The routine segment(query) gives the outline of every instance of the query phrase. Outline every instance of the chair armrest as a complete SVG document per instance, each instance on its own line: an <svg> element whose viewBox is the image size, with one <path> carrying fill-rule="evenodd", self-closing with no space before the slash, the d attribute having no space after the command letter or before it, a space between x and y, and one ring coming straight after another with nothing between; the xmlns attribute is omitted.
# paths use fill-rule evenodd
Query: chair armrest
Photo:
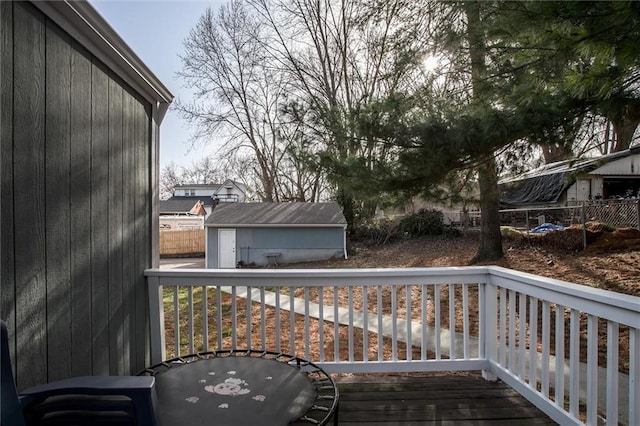
<svg viewBox="0 0 640 426"><path fill-rule="evenodd" d="M144 420L143 424L156 424L155 409L157 399L154 386L156 378L149 376L81 376L53 382L29 388L20 393L20 402L23 408L34 402L41 401L47 398L55 396L74 395L81 395L104 396L110 395L125 396L131 399L138 413Z"/></svg>
<svg viewBox="0 0 640 426"><path fill-rule="evenodd" d="M149 392L153 387L155 382L155 378L151 376L80 376L53 382L33 387L20 392L21 397L35 397L39 398L57 395L70 394L101 395L125 395L143 393Z"/></svg>

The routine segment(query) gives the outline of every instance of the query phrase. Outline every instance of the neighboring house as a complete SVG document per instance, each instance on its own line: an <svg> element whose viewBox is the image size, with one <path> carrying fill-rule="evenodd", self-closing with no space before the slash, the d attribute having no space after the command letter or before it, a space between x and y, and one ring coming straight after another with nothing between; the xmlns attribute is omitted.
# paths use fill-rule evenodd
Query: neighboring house
<svg viewBox="0 0 640 426"><path fill-rule="evenodd" d="M181 230L204 229L204 220L211 210L213 206L209 206L209 211L201 199L193 200L198 197L181 197L185 199L160 200L159 203L160 216L159 221L160 230ZM189 203L192 206L187 210Z"/></svg>
<svg viewBox="0 0 640 426"><path fill-rule="evenodd" d="M217 204L221 203L236 202L244 202L247 196L247 192L246 187L242 184L231 180L227 180L221 184L182 184L175 187L175 194L169 199L159 201L160 229L192 229L196 227L202 228L203 222L200 218L193 217L194 213L192 210L196 204L200 203L204 209L205 213L205 218L209 216Z"/></svg>
<svg viewBox="0 0 640 426"><path fill-rule="evenodd" d="M501 192L501 205L511 207L556 207L574 204L589 200L603 199L638 198L640 194L640 145L624 151L600 157L565 161L549 164L515 178L501 180L499 184Z"/></svg>
<svg viewBox="0 0 640 426"><path fill-rule="evenodd" d="M346 257L346 219L337 203L313 203L294 202L290 203L234 203L220 204L205 221L206 235L206 268L234 268L238 265L250 265L265 266L271 263L288 263L326 259L334 257Z"/></svg>
<svg viewBox="0 0 640 426"><path fill-rule="evenodd" d="M162 216L178 216L182 215L186 216L192 214L191 211L197 203L201 202L207 215L211 213L215 201L211 197L201 196L174 196L167 200L159 200L159 214Z"/></svg>
<svg viewBox="0 0 640 426"><path fill-rule="evenodd" d="M220 184L186 184L176 185L174 189L175 190L174 197L208 197L219 200L221 202L243 202L247 201L247 189L244 184L228 179L226 181Z"/></svg>
<svg viewBox="0 0 640 426"><path fill-rule="evenodd" d="M150 364L149 313L144 271L159 264L158 248L157 173L159 137L158 129L173 96L87 1L0 1L0 105L1 245L0 316L6 320L11 338L9 348L16 371L18 389L72 376L134 374Z"/></svg>
<svg viewBox="0 0 640 426"><path fill-rule="evenodd" d="M204 225L204 220L211 212L216 202L211 197L203 196L173 196L169 200L159 200L159 222L160 230L174 230L203 229ZM198 213L194 210L198 205Z"/></svg>

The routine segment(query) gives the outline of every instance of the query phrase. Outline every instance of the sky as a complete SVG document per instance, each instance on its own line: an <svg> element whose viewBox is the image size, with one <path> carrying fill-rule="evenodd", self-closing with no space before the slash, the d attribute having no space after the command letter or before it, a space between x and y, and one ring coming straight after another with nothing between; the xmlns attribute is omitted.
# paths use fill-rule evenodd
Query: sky
<svg viewBox="0 0 640 426"><path fill-rule="evenodd" d="M209 6L221 5L224 1L168 0L89 0L92 5L173 94L184 102L189 100L189 90L183 86L176 74L182 68L179 56L183 51L183 42L200 17ZM175 110L170 109L163 120L160 131L160 165L161 169L171 162L187 167L199 158L213 154L215 150L213 143L203 148L200 143L197 150L190 150L189 139L193 132Z"/></svg>

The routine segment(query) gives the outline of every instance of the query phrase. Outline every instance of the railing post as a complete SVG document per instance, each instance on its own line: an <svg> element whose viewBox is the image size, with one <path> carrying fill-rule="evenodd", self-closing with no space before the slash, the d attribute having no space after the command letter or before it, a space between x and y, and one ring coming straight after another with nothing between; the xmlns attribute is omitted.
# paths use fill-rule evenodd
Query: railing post
<svg viewBox="0 0 640 426"><path fill-rule="evenodd" d="M629 424L640 424L640 342L640 330L635 328L630 330L629 359Z"/></svg>
<svg viewBox="0 0 640 426"><path fill-rule="evenodd" d="M480 346L480 358L488 361L489 365L497 362L497 329L498 325L497 320L498 316L497 301L497 287L491 283L488 275L485 283L480 283L480 293L481 303L479 316L480 326L479 330ZM482 375L485 380L492 381L498 380L496 374L487 369L482 371Z"/></svg>
<svg viewBox="0 0 640 426"><path fill-rule="evenodd" d="M150 331L151 359L152 365L162 362L166 357L165 333L164 324L164 313L162 293L162 287L157 276L147 277L150 324Z"/></svg>

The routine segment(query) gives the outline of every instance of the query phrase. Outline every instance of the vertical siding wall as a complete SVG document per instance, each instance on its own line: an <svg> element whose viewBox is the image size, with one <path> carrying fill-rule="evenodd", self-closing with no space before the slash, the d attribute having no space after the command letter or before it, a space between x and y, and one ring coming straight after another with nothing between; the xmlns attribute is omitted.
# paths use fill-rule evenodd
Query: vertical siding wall
<svg viewBox="0 0 640 426"><path fill-rule="evenodd" d="M19 388L75 375L134 374L148 364L147 313L143 271L151 265L151 157L150 106L58 27L28 3L0 2L1 54L1 235L0 316L7 321L11 338L10 347Z"/></svg>

